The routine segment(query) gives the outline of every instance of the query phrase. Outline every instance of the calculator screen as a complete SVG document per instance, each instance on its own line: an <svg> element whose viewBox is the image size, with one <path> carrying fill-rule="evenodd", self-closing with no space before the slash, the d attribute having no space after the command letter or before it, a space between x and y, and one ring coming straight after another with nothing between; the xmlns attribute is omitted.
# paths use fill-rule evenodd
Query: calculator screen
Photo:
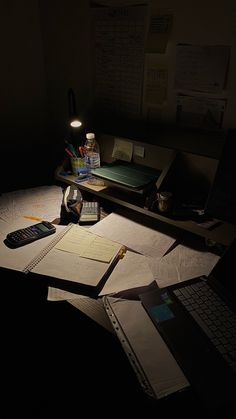
<svg viewBox="0 0 236 419"><path fill-rule="evenodd" d="M44 231L42 232L48 231L48 229L43 223L39 223L33 226L31 226L32 231L37 232L35 233L40 232L37 230Z"/></svg>

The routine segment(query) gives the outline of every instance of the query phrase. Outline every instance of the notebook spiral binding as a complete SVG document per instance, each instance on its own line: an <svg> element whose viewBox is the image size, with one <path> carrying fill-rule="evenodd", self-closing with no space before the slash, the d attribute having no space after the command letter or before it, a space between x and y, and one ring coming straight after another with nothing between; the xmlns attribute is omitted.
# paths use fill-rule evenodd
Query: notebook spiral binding
<svg viewBox="0 0 236 419"><path fill-rule="evenodd" d="M125 334L116 316L113 311L109 301L106 296L103 299L104 306L109 318L112 325L128 358L130 363L136 374L141 386L145 392L148 396L156 398L155 393L147 378L145 373L136 356L130 344L128 339Z"/></svg>
<svg viewBox="0 0 236 419"><path fill-rule="evenodd" d="M58 233L46 247L42 249L40 253L35 256L25 267L23 270L24 273L27 273L31 271L47 254L58 242L68 231L74 224L72 223L70 223L65 230L62 231Z"/></svg>

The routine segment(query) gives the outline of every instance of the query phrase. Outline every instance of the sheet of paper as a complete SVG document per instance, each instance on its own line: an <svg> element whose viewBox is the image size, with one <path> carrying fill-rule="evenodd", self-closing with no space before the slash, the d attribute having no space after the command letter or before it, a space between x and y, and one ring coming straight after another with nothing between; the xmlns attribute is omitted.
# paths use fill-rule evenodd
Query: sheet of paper
<svg viewBox="0 0 236 419"><path fill-rule="evenodd" d="M112 297L103 297L107 298L115 316L122 328L124 335L132 349L132 354L126 353L133 367L138 364L141 370L141 374L145 373L145 378L151 386L152 390L157 398L161 398L189 386L188 382L182 371L175 360L173 356L144 309L140 301L120 299L116 299ZM122 341L122 336L118 325L115 330L124 348L126 347ZM108 309L111 321L114 319Z"/></svg>
<svg viewBox="0 0 236 419"><path fill-rule="evenodd" d="M162 257L175 241L175 238L159 232L148 227L146 227L116 213L112 213L91 227L89 231L116 241L124 245L128 248L146 256L155 257Z"/></svg>
<svg viewBox="0 0 236 419"><path fill-rule="evenodd" d="M84 258L96 260L109 263L114 256L120 251L121 245L103 237L98 236L92 233L87 229L75 224L61 240L56 244L55 248L68 252L77 254Z"/></svg>
<svg viewBox="0 0 236 419"><path fill-rule="evenodd" d="M110 332L114 334L114 329L113 329L106 313L104 307L102 300L103 299L94 299L87 297L85 298L69 299L68 302L76 308L83 312L85 314L101 326L108 330Z"/></svg>
<svg viewBox="0 0 236 419"><path fill-rule="evenodd" d="M148 285L155 280L154 279L152 272L149 267L148 258L142 255L128 251L127 251L124 257L119 262L115 267L108 279L105 285L99 295L101 296L114 293L117 293L121 291Z"/></svg>
<svg viewBox="0 0 236 419"><path fill-rule="evenodd" d="M115 115L134 118L141 116L144 57L144 46L146 26L146 21L147 5L142 5L131 7L97 7L91 8L92 13L92 17L94 56L94 81L95 105L97 112L104 114Z"/></svg>
<svg viewBox="0 0 236 419"><path fill-rule="evenodd" d="M176 120L178 125L211 130L220 129L222 124L223 118L224 113L226 105L226 99L222 99L202 97L190 95L177 95Z"/></svg>
<svg viewBox="0 0 236 419"><path fill-rule="evenodd" d="M167 45L170 35L172 27L173 16L173 12L169 10L165 9L159 10L153 7L150 14L148 31L145 51L148 53L165 53Z"/></svg>
<svg viewBox="0 0 236 419"><path fill-rule="evenodd" d="M103 277L105 276L110 265L106 263L81 257L76 253L72 253L63 251L54 247L30 270L33 272L42 275L46 275L57 280L61 279L83 285L97 287Z"/></svg>
<svg viewBox="0 0 236 419"><path fill-rule="evenodd" d="M85 298L87 297L83 295L70 292L54 287L49 286L48 289L47 301L58 301L74 299Z"/></svg>
<svg viewBox="0 0 236 419"><path fill-rule="evenodd" d="M219 259L219 256L216 255L207 251L201 251L182 245L178 245L164 257L157 261L150 259L150 268L159 287L163 287L187 280L199 276L204 275L208 276L211 271Z"/></svg>
<svg viewBox="0 0 236 419"><path fill-rule="evenodd" d="M85 295L80 295L69 292L52 287L48 287L48 298L47 296L48 301L60 301L65 300L72 305L77 309L81 311L97 323L108 330L110 332L114 334L114 330L112 327L110 322L104 309L103 303L101 299L96 299L84 296Z"/></svg>
<svg viewBox="0 0 236 419"><path fill-rule="evenodd" d="M0 217L3 221L10 222L19 217L31 219L36 222L43 219L50 221L60 217L60 213L62 198L62 188L55 185L51 185L49 186L43 186L32 188L17 190L3 194L0 198Z"/></svg>
<svg viewBox="0 0 236 419"><path fill-rule="evenodd" d="M114 141L114 145L112 153L112 157L115 159L121 160L129 162L131 161L133 153L133 144L132 142L123 140L124 139L115 138Z"/></svg>
<svg viewBox="0 0 236 419"><path fill-rule="evenodd" d="M167 98L168 76L168 71L166 67L159 65L153 66L155 65L147 66L145 73L145 100L147 104L154 105L156 104L161 105L165 102Z"/></svg>
<svg viewBox="0 0 236 419"><path fill-rule="evenodd" d="M179 44L177 47L176 66L175 89L190 90L217 93L221 93L225 86L230 55L230 46L218 45L195 45Z"/></svg>

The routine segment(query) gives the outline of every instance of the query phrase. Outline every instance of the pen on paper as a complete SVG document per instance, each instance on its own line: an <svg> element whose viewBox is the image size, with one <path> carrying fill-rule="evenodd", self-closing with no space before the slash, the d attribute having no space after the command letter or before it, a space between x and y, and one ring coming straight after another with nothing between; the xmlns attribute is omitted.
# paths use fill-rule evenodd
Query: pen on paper
<svg viewBox="0 0 236 419"><path fill-rule="evenodd" d="M37 217L33 216L23 216L24 218L37 221L42 221L42 218Z"/></svg>

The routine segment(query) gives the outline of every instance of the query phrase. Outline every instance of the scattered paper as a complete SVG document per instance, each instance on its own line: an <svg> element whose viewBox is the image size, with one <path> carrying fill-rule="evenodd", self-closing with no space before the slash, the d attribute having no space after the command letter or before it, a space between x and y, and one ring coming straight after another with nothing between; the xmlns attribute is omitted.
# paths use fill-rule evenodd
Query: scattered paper
<svg viewBox="0 0 236 419"><path fill-rule="evenodd" d="M117 293L121 291L127 290L147 285L154 281L154 278L152 272L149 267L148 258L142 255L127 251L124 257L119 262L115 267L108 279L105 285L99 295L102 296L108 294Z"/></svg>
<svg viewBox="0 0 236 419"><path fill-rule="evenodd" d="M187 280L196 277L203 275L208 276L220 257L207 251L201 251L182 245L178 245L164 257L159 260L149 259L149 266L159 287L163 287Z"/></svg>
<svg viewBox="0 0 236 419"><path fill-rule="evenodd" d="M49 286L48 289L47 301L58 301L67 300L67 301L72 299L87 298L85 295L78 294L70 292L57 288Z"/></svg>
<svg viewBox="0 0 236 419"><path fill-rule="evenodd" d="M32 188L18 190L3 194L0 198L0 220L10 223L16 219L22 216L22 222L25 217L36 222L36 219L52 221L55 219L60 217L60 212L62 200L62 188L55 185L43 186Z"/></svg>
<svg viewBox="0 0 236 419"><path fill-rule="evenodd" d="M60 301L65 300L77 309L79 310L106 329L110 332L114 334L114 330L112 327L104 308L103 304L102 299L96 299L81 295L76 294L58 289L59 288L48 287L48 295L47 299L50 301Z"/></svg>
<svg viewBox="0 0 236 419"><path fill-rule="evenodd" d="M135 222L127 218L115 213L111 213L102 220L91 227L90 231L101 236L117 241L127 247L127 248L147 256L154 257L162 257L175 241L175 238L159 232L155 230Z"/></svg>

